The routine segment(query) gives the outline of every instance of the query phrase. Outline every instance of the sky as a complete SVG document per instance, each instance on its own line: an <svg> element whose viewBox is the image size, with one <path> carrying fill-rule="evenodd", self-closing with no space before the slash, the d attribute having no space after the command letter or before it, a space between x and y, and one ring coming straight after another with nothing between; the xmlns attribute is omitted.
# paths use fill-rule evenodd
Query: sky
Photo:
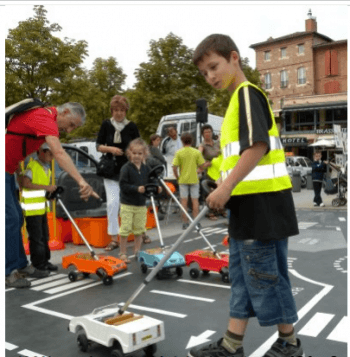
<svg viewBox="0 0 350 357"><path fill-rule="evenodd" d="M61 32L54 34L62 39L87 40L89 56L85 59L83 66L88 69L92 68L93 61L98 57L107 58L111 56L115 58L127 76L123 89L132 88L136 80L134 73L141 63L149 60L147 53L151 40L158 40L165 37L171 32L183 39L183 45L193 49L207 36L213 33L223 33L231 36L238 46L242 57L248 57L251 67L255 68L255 51L248 47L252 44L266 41L270 36L274 38L305 30L305 21L310 8L317 22L317 31L335 40L348 39L348 30L350 1L333 1L331 5L317 1L282 2L274 1L267 3L257 2L203 1L182 1L125 2L121 1L79 2L70 1L50 2L15 1L9 2L0 1L0 16L5 38L8 34L8 30L18 26L19 21L24 21L34 15L33 4L43 4L47 12L47 17L50 23L58 23L62 28Z"/></svg>

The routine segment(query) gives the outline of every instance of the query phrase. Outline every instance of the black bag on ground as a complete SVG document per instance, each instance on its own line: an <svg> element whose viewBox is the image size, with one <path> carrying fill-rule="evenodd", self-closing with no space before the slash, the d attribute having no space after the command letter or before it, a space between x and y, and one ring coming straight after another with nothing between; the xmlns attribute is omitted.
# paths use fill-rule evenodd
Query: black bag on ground
<svg viewBox="0 0 350 357"><path fill-rule="evenodd" d="M102 155L98 164L96 174L99 176L110 179L114 177L115 175L115 171L116 163L114 159L106 155Z"/></svg>

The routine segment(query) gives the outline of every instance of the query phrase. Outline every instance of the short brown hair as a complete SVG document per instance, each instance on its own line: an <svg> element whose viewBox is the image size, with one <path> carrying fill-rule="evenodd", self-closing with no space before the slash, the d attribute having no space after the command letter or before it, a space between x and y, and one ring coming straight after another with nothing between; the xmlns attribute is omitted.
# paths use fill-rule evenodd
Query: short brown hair
<svg viewBox="0 0 350 357"><path fill-rule="evenodd" d="M240 55L238 48L234 42L229 36L220 34L212 34L205 38L197 47L194 52L193 61L196 66L202 61L204 56L210 54L208 53L213 52L223 57L228 61L230 60L230 56L232 51L236 52ZM241 58L239 58L239 64L242 69L242 65Z"/></svg>
<svg viewBox="0 0 350 357"><path fill-rule="evenodd" d="M209 129L210 130L213 132L213 129L211 125L210 124L206 124L202 126L201 129L201 135L203 135L204 131Z"/></svg>
<svg viewBox="0 0 350 357"><path fill-rule="evenodd" d="M320 151L315 151L313 155L314 155L314 156L318 154L322 156L322 152Z"/></svg>
<svg viewBox="0 0 350 357"><path fill-rule="evenodd" d="M191 133L190 132L186 132L181 135L181 140L184 145L191 145L193 141L193 137Z"/></svg>
<svg viewBox="0 0 350 357"><path fill-rule="evenodd" d="M127 98L124 97L119 95L115 95L111 100L110 105L110 109L112 114L114 110L121 107L123 109L126 111L130 108L129 102L128 102Z"/></svg>
<svg viewBox="0 0 350 357"><path fill-rule="evenodd" d="M157 134L152 134L150 137L150 143L151 143L155 140L159 138L161 138L161 136Z"/></svg>

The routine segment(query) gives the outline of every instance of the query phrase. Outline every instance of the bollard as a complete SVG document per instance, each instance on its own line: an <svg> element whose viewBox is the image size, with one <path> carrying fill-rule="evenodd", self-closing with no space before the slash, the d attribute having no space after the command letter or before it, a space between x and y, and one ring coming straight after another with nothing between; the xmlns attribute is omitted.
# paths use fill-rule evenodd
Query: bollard
<svg viewBox="0 0 350 357"><path fill-rule="evenodd" d="M300 192L301 190L301 175L300 171L294 170L293 169L292 178L292 183L293 187L292 192Z"/></svg>
<svg viewBox="0 0 350 357"><path fill-rule="evenodd" d="M310 171L308 174L307 172L307 190L313 190L313 187L312 174Z"/></svg>

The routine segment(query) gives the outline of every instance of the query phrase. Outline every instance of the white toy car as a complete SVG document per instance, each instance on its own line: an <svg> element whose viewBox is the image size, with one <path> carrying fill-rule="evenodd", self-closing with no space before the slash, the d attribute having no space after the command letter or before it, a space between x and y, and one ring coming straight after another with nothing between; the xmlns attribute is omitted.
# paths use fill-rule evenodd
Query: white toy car
<svg viewBox="0 0 350 357"><path fill-rule="evenodd" d="M111 355L115 357L122 357L128 353L143 349L147 356L152 356L156 351L156 343L165 339L164 329L164 325L162 321L146 316L126 312L122 315L118 315L119 308L117 304L113 304L93 310L92 314L72 318L69 324L69 331L76 334L78 346L85 353L92 341L107 347L112 347Z"/></svg>

